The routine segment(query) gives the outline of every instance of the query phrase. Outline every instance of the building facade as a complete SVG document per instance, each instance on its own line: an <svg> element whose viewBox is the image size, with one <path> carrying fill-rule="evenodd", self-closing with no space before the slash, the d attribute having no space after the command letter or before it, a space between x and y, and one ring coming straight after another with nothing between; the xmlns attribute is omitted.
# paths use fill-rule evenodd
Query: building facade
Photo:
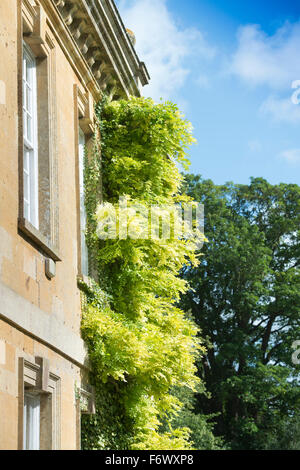
<svg viewBox="0 0 300 470"><path fill-rule="evenodd" d="M113 100L131 95L139 96L149 79L145 65L138 58L129 35L112 0L0 0L0 297L0 449L80 449L80 413L92 411L92 394L88 384L88 360L85 346L80 336L81 311L80 292L78 279L89 274L88 259L84 233L85 219L83 176L84 147L91 145L94 122L94 106L105 91Z"/></svg>

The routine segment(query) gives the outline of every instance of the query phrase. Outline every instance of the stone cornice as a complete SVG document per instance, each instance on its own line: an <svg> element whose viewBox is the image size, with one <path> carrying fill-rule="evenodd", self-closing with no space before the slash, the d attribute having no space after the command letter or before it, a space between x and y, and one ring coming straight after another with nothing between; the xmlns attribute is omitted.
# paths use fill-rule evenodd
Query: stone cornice
<svg viewBox="0 0 300 470"><path fill-rule="evenodd" d="M40 0L40 4L51 3L60 17L66 29L72 37L73 41L83 58L94 81L98 86L99 90L107 92L112 98L125 97L131 95L140 96L141 88L149 82L149 76L144 63L140 61L128 36L126 30L115 5L112 0L52 0L45 2Z"/></svg>

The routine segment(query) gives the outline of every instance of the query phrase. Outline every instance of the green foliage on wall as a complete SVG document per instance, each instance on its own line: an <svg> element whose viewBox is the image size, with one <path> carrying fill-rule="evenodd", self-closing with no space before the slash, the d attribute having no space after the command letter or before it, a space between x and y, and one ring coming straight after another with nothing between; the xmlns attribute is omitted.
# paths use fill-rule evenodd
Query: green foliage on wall
<svg viewBox="0 0 300 470"><path fill-rule="evenodd" d="M171 420L181 407L180 399L170 392L175 387L185 387L191 390L203 391L203 386L196 373L195 359L204 352L195 324L176 305L181 294L185 293L188 288L188 283L177 276L184 265L198 265L194 240L170 236L169 240L136 238L99 240L96 231L99 215L97 208L100 192L106 202L117 204L121 195L131 202L154 206L188 201L187 196L180 194L181 182L180 165L187 169L188 163L186 151L193 140L190 123L183 119L176 106L170 102L155 104L151 99L131 98L126 100L103 104L97 108L98 127L95 136L94 152L86 158L85 184L88 219L87 239L92 260L91 267L97 274L99 284L86 285L82 324L82 335L88 346L93 373L92 378L97 397L97 411L95 416L82 416L82 448L88 449L188 449L193 445L189 440L189 430L184 427L171 428ZM162 429L161 424L162 420L168 424Z"/></svg>

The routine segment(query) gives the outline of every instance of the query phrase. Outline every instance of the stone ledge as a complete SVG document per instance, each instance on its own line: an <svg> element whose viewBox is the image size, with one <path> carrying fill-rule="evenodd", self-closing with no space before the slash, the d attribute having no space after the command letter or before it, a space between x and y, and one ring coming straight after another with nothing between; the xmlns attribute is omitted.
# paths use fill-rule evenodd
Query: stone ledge
<svg viewBox="0 0 300 470"><path fill-rule="evenodd" d="M0 297L1 301L0 308L0 318L23 332L27 335L40 342L80 367L88 368L88 355L86 347L83 340L60 321L52 314L48 314L5 285L0 280Z"/></svg>
<svg viewBox="0 0 300 470"><path fill-rule="evenodd" d="M62 259L60 254L57 248L52 246L39 230L38 230L28 221L24 218L18 218L18 227L21 232L25 234L28 238L32 240L36 246L42 250L46 255L50 257L55 261L61 261Z"/></svg>

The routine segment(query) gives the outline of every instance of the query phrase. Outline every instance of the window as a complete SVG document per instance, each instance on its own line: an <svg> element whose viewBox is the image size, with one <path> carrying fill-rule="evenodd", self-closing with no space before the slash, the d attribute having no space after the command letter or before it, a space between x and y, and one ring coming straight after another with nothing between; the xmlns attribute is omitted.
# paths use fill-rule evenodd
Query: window
<svg viewBox="0 0 300 470"><path fill-rule="evenodd" d="M23 126L24 132L23 139L24 143L23 152L23 180L24 188L23 192L24 216L34 227L38 229L39 222L38 213L38 162L37 117L37 102L36 61L31 51L28 46L24 44L23 47Z"/></svg>
<svg viewBox="0 0 300 470"><path fill-rule="evenodd" d="M27 0L23 0L21 9L22 33L20 37L20 56L18 62L20 70L18 85L19 108L18 112L21 132L19 136L19 213L18 222L19 234L34 243L36 247L55 261L60 261L59 244L58 176L57 127L56 78L56 55L55 40L49 27L46 14L41 6L32 7L31 3Z"/></svg>
<svg viewBox="0 0 300 470"><path fill-rule="evenodd" d="M84 184L84 166L85 144L85 135L79 127L79 181L80 203L80 222L81 244L81 274L87 276L88 276L89 272L88 265L88 251L86 241L86 234L85 236L87 218L86 217L85 199Z"/></svg>
<svg viewBox="0 0 300 470"><path fill-rule="evenodd" d="M24 426L23 435L23 450L40 450L40 399L39 395L33 395L25 392L24 397L24 405L23 428Z"/></svg>
<svg viewBox="0 0 300 470"><path fill-rule="evenodd" d="M56 450L60 448L60 402L61 398L60 385L60 378L51 372L49 362L46 358L36 357L34 363L24 358L19 358L19 411L20 415L18 421L18 449L31 450Z"/></svg>
<svg viewBox="0 0 300 470"><path fill-rule="evenodd" d="M77 242L78 250L77 254L78 264L78 272L79 278L96 277L87 244L86 236L87 220L87 216L85 204L84 170L85 162L85 157L89 158L89 154L93 148L93 139L90 138L94 131L94 102L92 96L89 92L85 92L80 86L74 83L74 135L75 139L74 143L76 147L76 171L75 176L77 208L78 213L77 220Z"/></svg>

